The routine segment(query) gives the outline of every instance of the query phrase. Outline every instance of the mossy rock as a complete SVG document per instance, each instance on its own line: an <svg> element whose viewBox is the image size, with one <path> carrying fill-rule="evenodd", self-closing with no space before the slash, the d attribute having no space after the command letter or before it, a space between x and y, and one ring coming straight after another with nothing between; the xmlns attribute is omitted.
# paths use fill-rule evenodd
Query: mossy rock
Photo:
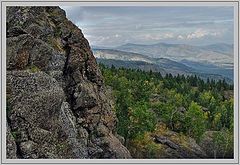
<svg viewBox="0 0 240 165"><path fill-rule="evenodd" d="M37 66L33 65L32 65L28 67L28 70L30 70L30 72L35 73L40 71L40 70Z"/></svg>
<svg viewBox="0 0 240 165"><path fill-rule="evenodd" d="M167 126L163 124L159 124L154 132L146 132L142 137L138 137L128 143L128 148L134 158L150 158L148 159L154 158L158 158L156 159L163 158L206 158L206 154L196 142L195 140L183 134L171 131ZM154 137L156 136L160 137L164 137L168 142L170 142L176 146L178 146L175 148L170 146L165 143L161 143L156 141Z"/></svg>

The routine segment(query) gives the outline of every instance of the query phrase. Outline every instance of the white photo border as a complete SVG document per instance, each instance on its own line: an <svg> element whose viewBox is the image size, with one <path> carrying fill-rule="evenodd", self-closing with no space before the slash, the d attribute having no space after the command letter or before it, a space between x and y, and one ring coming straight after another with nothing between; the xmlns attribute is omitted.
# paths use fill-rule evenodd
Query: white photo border
<svg viewBox="0 0 240 165"><path fill-rule="evenodd" d="M179 0L171 1L157 1L153 0L149 1L134 0L128 1L125 0L121 1L111 1L107 0L103 1L73 1L75 0L67 1L48 1L44 0L42 1L26 0L24 1L1 1L1 154L1 164L239 164L239 75L239 9L239 0L235 1L209 1L205 0L199 1L183 1ZM6 6L75 6L73 5L80 6L233 6L234 8L234 159L7 159L6 156L6 92Z"/></svg>

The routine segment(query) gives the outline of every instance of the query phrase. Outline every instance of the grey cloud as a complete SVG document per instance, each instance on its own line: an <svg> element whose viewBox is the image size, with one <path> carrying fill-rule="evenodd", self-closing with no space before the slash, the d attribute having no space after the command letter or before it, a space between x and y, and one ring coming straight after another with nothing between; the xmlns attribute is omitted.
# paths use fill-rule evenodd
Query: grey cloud
<svg viewBox="0 0 240 165"><path fill-rule="evenodd" d="M83 6L75 7L61 7L66 10L66 12L69 19L70 19L80 27L89 40L91 44L110 46L123 44L127 42L139 43L168 42L175 42L199 44L205 43L226 42L233 43L233 7L203 7L199 6L191 7L89 7ZM187 40L186 37L179 39L180 36L186 36L192 33L193 34L199 29L201 29L208 32L203 36L198 38L193 36L191 40ZM215 31L216 34L223 33L220 35L213 35Z"/></svg>

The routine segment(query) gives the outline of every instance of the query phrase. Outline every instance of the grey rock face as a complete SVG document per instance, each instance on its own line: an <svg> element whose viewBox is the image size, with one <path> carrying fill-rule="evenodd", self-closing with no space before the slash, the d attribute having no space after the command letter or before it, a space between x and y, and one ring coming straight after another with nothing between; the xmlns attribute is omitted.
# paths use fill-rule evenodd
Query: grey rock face
<svg viewBox="0 0 240 165"><path fill-rule="evenodd" d="M55 60L54 57L56 53L49 45L40 40L35 38L32 36L28 34L25 34L14 37L7 38L7 69L11 70L18 69L18 70L25 69L28 67L35 66L42 70L47 70L49 66L49 64L52 64L51 60Z"/></svg>
<svg viewBox="0 0 240 165"><path fill-rule="evenodd" d="M7 133L6 131L7 135L7 139L6 143L7 147L7 158L10 159L17 159L17 149L14 137L11 133L10 130L9 126L7 124Z"/></svg>
<svg viewBox="0 0 240 165"><path fill-rule="evenodd" d="M58 7L7 7L7 29L8 33L7 40L7 91L8 123L9 127L7 153L8 158L72 158L130 158L131 156L129 152L115 136L116 117L112 109L112 102L108 100L110 96L103 83L102 76L88 43L84 37L80 29L67 19L64 11ZM68 41L65 41L67 36L69 36ZM15 138L11 138L11 133Z"/></svg>
<svg viewBox="0 0 240 165"><path fill-rule="evenodd" d="M166 145L171 148L174 149L179 149L179 146L170 140L163 136L155 136L155 140L158 144L159 143Z"/></svg>
<svg viewBox="0 0 240 165"><path fill-rule="evenodd" d="M188 138L186 139L187 147L180 143L181 144L178 144L174 142L169 138L164 136L155 136L155 138L154 138L156 143L160 143L166 147L165 154L164 152L163 157L168 158L205 158L207 157L206 153L202 149L195 141L194 139L190 138Z"/></svg>
<svg viewBox="0 0 240 165"><path fill-rule="evenodd" d="M9 124L11 128L11 132L15 134L16 138L16 143L19 147L20 157L23 158L45 158L49 157L54 158L60 157L60 155L58 156L56 145L62 142L60 142L58 137L60 133L59 122L59 118L61 105L64 99L64 92L59 86L56 80L52 78L45 73L40 71L36 73L32 73L28 71L7 71L7 85L10 90L8 93L10 97L8 98L8 102L10 109L8 113Z"/></svg>
<svg viewBox="0 0 240 165"><path fill-rule="evenodd" d="M92 84L93 83L87 83L87 82L83 84L79 84L79 85L76 90L74 94L73 94L76 99L76 106L75 104L74 109L83 108L91 108L96 106L97 104L97 97L96 93L98 89L97 90L97 86Z"/></svg>
<svg viewBox="0 0 240 165"><path fill-rule="evenodd" d="M72 156L75 158L87 158L88 155L87 150L87 140L88 136L87 135L87 131L82 128L77 128L76 119L72 112L70 108L70 106L67 102L63 102L61 106L60 119L60 124L62 129L67 137L67 140L72 149L74 155ZM86 135L85 136L81 136L82 133L83 135L86 131Z"/></svg>

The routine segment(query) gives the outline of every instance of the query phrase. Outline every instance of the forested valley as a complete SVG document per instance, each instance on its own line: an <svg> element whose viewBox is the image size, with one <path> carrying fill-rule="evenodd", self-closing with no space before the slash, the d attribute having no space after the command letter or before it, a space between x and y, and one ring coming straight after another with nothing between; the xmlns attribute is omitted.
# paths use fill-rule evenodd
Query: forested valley
<svg viewBox="0 0 240 165"><path fill-rule="evenodd" d="M196 76L188 76L180 75L174 76L171 74L162 75L153 71L147 72L138 70L122 68L108 67L102 64L99 64L101 70L104 77L105 84L112 89L115 103L114 109L118 118L117 129L117 133L123 137L122 142L129 150L134 158L170 158L174 157L179 158L183 157L224 158L233 158L233 116L234 112L233 95L233 84L229 84L222 80L215 81L208 79L205 81Z"/></svg>

